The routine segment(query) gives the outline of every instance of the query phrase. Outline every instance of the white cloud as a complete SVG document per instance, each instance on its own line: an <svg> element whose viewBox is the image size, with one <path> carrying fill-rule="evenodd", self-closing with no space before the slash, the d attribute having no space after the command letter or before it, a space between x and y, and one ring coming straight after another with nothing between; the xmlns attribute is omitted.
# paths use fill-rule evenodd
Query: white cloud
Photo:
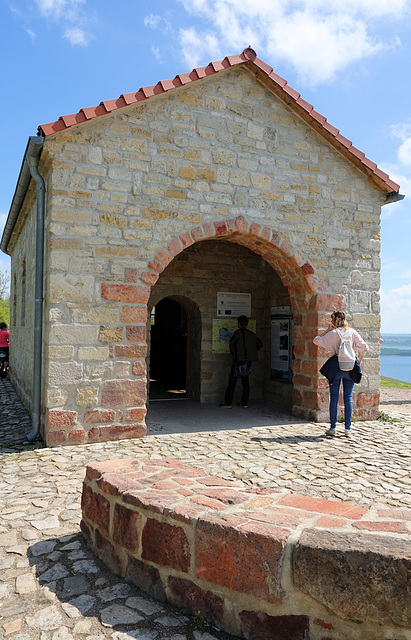
<svg viewBox="0 0 411 640"><path fill-rule="evenodd" d="M32 42L34 43L36 39L36 34L31 29L27 28L25 28L26 33L28 34Z"/></svg>
<svg viewBox="0 0 411 640"><path fill-rule="evenodd" d="M398 158L400 162L411 167L411 137L407 137L401 145L398 150Z"/></svg>
<svg viewBox="0 0 411 640"><path fill-rule="evenodd" d="M152 14L150 14L144 17L144 25L152 28L156 28L162 20L161 16Z"/></svg>
<svg viewBox="0 0 411 640"><path fill-rule="evenodd" d="M67 28L64 33L63 37L69 41L73 45L87 46L88 42L85 32L81 28L77 27Z"/></svg>
<svg viewBox="0 0 411 640"><path fill-rule="evenodd" d="M384 171L388 173L391 179L400 185L400 193L406 196L408 200L411 196L411 123L405 122L392 125L391 130L392 136L399 139L401 143L398 148L397 153L397 162L391 163L381 163L380 168ZM396 207L384 207L382 211L382 218L390 217L394 212L394 208L398 213L398 207L403 205L396 205Z"/></svg>
<svg viewBox="0 0 411 640"><path fill-rule="evenodd" d="M199 65L212 50L215 57L219 57L221 56L218 38L213 34L207 33L199 34L194 28L180 29L180 40L182 45L184 58L187 65L195 67Z"/></svg>
<svg viewBox="0 0 411 640"><path fill-rule="evenodd" d="M184 58L194 66L202 55L203 60L207 54L212 58L220 55L220 50L236 53L250 45L255 49L260 57L284 61L294 67L302 83L309 86L331 81L339 71L360 60L399 45L398 38L388 35L387 24L403 18L411 9L411 0L301 0L297 3L293 0L262 0L248 4L240 0L179 0L189 14L201 17L203 26L200 30L192 27L180 30L180 40ZM376 36L376 28L383 24L383 39Z"/></svg>
<svg viewBox="0 0 411 640"><path fill-rule="evenodd" d="M409 320L411 312L411 283L392 290L381 290L381 305L382 333L410 333L410 325Z"/></svg>
<svg viewBox="0 0 411 640"><path fill-rule="evenodd" d="M63 26L63 37L74 46L87 46L90 39L85 30L85 25L90 21L85 11L86 7L86 0L34 0L41 17L50 20Z"/></svg>
<svg viewBox="0 0 411 640"><path fill-rule="evenodd" d="M47 16L52 16L55 18L59 18L61 15L67 4L67 0L36 0L36 4L38 7L42 15Z"/></svg>

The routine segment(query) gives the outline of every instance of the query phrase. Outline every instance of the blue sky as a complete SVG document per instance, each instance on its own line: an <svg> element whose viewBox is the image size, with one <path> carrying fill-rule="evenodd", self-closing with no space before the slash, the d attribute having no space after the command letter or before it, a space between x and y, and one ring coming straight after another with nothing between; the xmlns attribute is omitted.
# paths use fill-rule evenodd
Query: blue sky
<svg viewBox="0 0 411 640"><path fill-rule="evenodd" d="M0 232L3 227L10 206L28 137L36 134L38 125L140 88L241 51L248 45L310 103L397 183L406 197L401 203L384 206L382 214L382 332L411 333L411 87L409 79L411 63L411 0L260 0L251 4L240 0L39 0L1 0L0 9L2 36L0 44L1 66L1 112L3 149L0 159ZM0 271L9 269L9 258L0 252Z"/></svg>

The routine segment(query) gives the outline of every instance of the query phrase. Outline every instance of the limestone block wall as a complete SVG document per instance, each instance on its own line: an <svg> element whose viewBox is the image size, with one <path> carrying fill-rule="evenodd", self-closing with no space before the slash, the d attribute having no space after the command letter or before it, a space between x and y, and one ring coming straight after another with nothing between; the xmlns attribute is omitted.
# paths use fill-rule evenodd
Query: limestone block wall
<svg viewBox="0 0 411 640"><path fill-rule="evenodd" d="M19 232L14 234L13 241L11 271L10 310L10 368L12 379L25 405L31 409L33 378L34 317L35 255L36 213L35 194L36 186L32 184L26 200L26 214L19 219Z"/></svg>
<svg viewBox="0 0 411 640"><path fill-rule="evenodd" d="M82 493L82 531L90 546L109 568L160 601L168 601L195 615L199 615L218 627L247 640L388 640L408 640L411 636L411 586L409 580L410 532L411 521L408 510L370 508L294 494L273 492L268 488L248 488L240 483L224 481L175 460L118 459L88 465Z"/></svg>
<svg viewBox="0 0 411 640"><path fill-rule="evenodd" d="M46 438L48 443L81 442L139 435L145 431L147 331L147 309L152 289L173 259L201 240L220 239L243 245L260 255L277 273L289 295L294 314L295 344L293 412L311 419L324 419L327 405L326 388L318 373L321 355L311 341L334 307L345 307L353 324L372 345L355 410L364 418L375 417L378 403L379 369L377 340L379 333L379 220L383 193L244 68L232 68L211 77L79 125L46 137L40 168L47 176L46 242L47 252L45 351L45 384ZM207 395L210 358L205 354L202 386Z"/></svg>

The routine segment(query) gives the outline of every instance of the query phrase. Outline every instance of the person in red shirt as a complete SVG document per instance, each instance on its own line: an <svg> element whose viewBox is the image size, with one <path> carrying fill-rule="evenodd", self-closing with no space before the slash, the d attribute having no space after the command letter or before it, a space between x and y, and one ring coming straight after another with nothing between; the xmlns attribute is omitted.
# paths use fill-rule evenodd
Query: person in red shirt
<svg viewBox="0 0 411 640"><path fill-rule="evenodd" d="M0 371L2 377L6 376L9 366L9 333L7 329L7 324L1 321L0 326L0 354L4 354L1 360Z"/></svg>

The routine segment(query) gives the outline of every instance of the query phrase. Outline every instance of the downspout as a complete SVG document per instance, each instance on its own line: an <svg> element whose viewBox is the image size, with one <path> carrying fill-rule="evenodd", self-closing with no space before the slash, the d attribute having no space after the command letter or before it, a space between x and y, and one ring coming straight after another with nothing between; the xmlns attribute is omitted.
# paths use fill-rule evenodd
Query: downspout
<svg viewBox="0 0 411 640"><path fill-rule="evenodd" d="M29 442L33 442L38 437L41 425L40 421L41 415L42 355L42 335L43 313L43 285L44 263L44 223L45 201L45 183L43 178L39 173L38 169L39 159L39 152L37 148L35 153L30 153L30 146L26 157L26 161L32 177L37 182L36 222L35 267L35 296L34 319L33 375L32 400L32 430L26 437Z"/></svg>

